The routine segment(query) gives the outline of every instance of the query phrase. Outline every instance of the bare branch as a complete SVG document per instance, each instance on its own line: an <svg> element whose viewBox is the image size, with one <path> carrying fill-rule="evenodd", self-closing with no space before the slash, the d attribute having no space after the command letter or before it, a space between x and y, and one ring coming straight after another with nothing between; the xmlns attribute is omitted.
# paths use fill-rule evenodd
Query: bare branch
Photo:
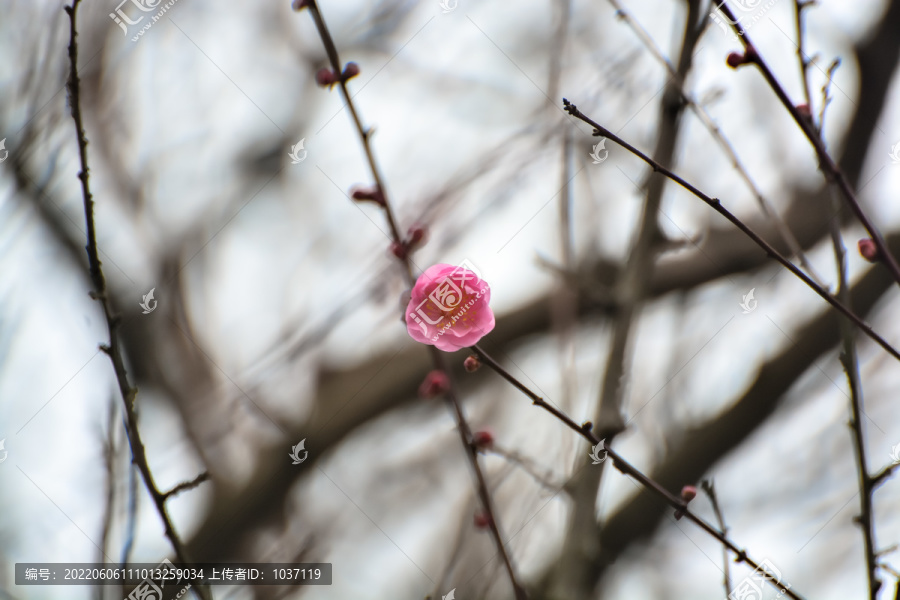
<svg viewBox="0 0 900 600"><path fill-rule="evenodd" d="M104 312L110 341L108 346L100 347L111 359L124 405L126 425L134 463L138 466L147 489L152 498L180 564L186 567L190 565L184 546L169 516L165 505L166 495L159 491L148 463L145 449L137 423L137 415L134 404L137 392L128 379L117 331L121 320L115 313L108 295L104 276L98 254L93 212L93 198L90 191L87 158L87 140L83 125L80 95L80 80L78 74L78 57L76 17L80 0L73 0L73 5L63 7L70 19L70 40L68 48L70 71L67 84L76 131L81 169L78 176L81 182L87 231L87 250L90 272L94 288L91 297L100 302ZM203 600L213 599L207 585L198 585L193 588Z"/></svg>
<svg viewBox="0 0 900 600"><path fill-rule="evenodd" d="M614 141L651 166L654 170L663 174L703 201L741 230L770 256L785 267L831 305L848 318L891 355L900 361L900 353L853 312L799 269L735 215L723 207L719 199L710 197L682 178L664 167L633 146L580 112L575 105L564 99L564 105L569 113L594 127L596 135L602 135Z"/></svg>

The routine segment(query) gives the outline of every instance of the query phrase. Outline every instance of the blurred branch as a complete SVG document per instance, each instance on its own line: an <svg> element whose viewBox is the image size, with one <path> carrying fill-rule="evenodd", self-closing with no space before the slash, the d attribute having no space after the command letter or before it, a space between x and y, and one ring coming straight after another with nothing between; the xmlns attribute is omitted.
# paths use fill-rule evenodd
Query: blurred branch
<svg viewBox="0 0 900 600"><path fill-rule="evenodd" d="M847 377L850 393L851 427L858 479L861 512L856 520L863 532L864 550L867 569L867 582L870 600L877 600L878 591L883 583L877 578L877 562L874 533L873 498L874 485L867 466L864 433L862 428L863 396L856 339L856 331L852 323L846 319L839 319L839 327L842 350L840 356L840 361ZM809 90L808 72L809 62L802 51L804 34L802 15L809 3L795 0L795 14L798 40L797 44L800 63L800 72L807 101L809 117L819 138L824 127L824 114L829 101L828 88L836 63L829 70L829 79L823 88L823 103L818 124L813 121ZM838 280L837 297L843 304L849 305L849 286L846 250L837 218L831 220L831 238ZM832 211L836 216L842 212L842 204L834 186L829 186Z"/></svg>
<svg viewBox="0 0 900 600"><path fill-rule="evenodd" d="M684 85L685 78L679 74L675 67L668 59L649 34L631 14L616 0L606 0L617 10L617 16L629 26L658 62L666 68L671 78L670 84L675 86L682 99L704 126L726 155L733 167L752 193L763 213L774 226L781 239L790 250L791 255L797 256L805 270L815 281L824 287L824 283L815 271L805 254L802 246L786 223L763 194L737 155L736 151L706 110L686 89ZM703 29L702 24L695 35L699 36Z"/></svg>
<svg viewBox="0 0 900 600"><path fill-rule="evenodd" d="M761 56L739 21L727 3L723 1L719 7L731 22L745 50L742 64L752 64L758 67L769 85L814 148L827 181L836 183L851 209L868 232L880 252L881 259L891 273L896 282L900 285L900 266L889 250L879 230L866 215L847 178L829 153L811 118L797 107L790 99L782 86L766 62ZM893 2L891 10L900 15L900 8L897 2Z"/></svg>
<svg viewBox="0 0 900 600"><path fill-rule="evenodd" d="M704 476L714 464L739 447L757 428L771 417L782 398L795 383L801 374L814 365L816 360L839 343L837 315L826 311L796 332L791 345L769 359L759 370L755 381L731 407L705 422L684 431L682 435L683 443L670 451L663 461L648 476L668 489L677 490L687 481L696 481ZM652 534L659 525L664 514L652 493L643 490L630 499L595 532L602 538L606 554L596 566L595 575L599 580L608 566L632 544ZM851 303L862 314L867 314L893 284L887 272L880 269L870 269L850 290ZM900 250L900 235L893 235L887 239L894 251Z"/></svg>
<svg viewBox="0 0 900 600"><path fill-rule="evenodd" d="M850 423L857 466L861 511L860 515L856 519L863 532L870 600L876 600L881 583L876 576L877 562L875 554L875 548L872 497L874 486L868 471L865 450L865 440L862 428L863 400L854 327L847 319L840 319L839 324L842 348L840 360L847 377L850 391L850 404L852 417ZM839 284L837 295L845 305L849 300L847 286L847 268L846 253L839 227L835 223L832 234L836 264L839 274ZM840 202L838 198L833 198L835 211L840 212Z"/></svg>
<svg viewBox="0 0 900 600"><path fill-rule="evenodd" d="M115 504L117 476L116 469L116 458L119 447L117 443L115 433L118 429L116 420L115 399L111 397L108 409L106 426L107 430L103 448L106 493L103 513L101 541L99 545L101 552L97 559L97 563L104 564L108 558L109 541L112 528ZM97 600L103 600L103 586L97 586L96 593Z"/></svg>
<svg viewBox="0 0 900 600"><path fill-rule="evenodd" d="M615 438L625 427L623 412L627 366L630 359L629 344L644 301L655 258L659 252L662 235L658 223L658 214L667 180L651 171L640 186L645 199L641 221L628 258L616 281L613 296L613 330L602 378L592 412L594 425L599 437L611 445ZM565 539L550 586L550 598L585 598L591 594L594 581L589 571L602 550L591 530L596 523L596 507L605 465L585 470L589 457L582 452L577 458L571 496L574 502ZM673 163L684 108L681 87L691 68L693 54L701 32L697 27L700 11L700 0L689 0L685 14L681 48L676 71L664 89L659 109L659 128L653 155L658 163L668 165Z"/></svg>
<svg viewBox="0 0 900 600"><path fill-rule="evenodd" d="M533 461L514 450L509 450L502 448L495 444L488 451L503 458L510 463L519 467L543 487L550 491L556 493L567 490L563 483L552 481L553 472L540 473L538 468Z"/></svg>
<svg viewBox="0 0 900 600"><path fill-rule="evenodd" d="M735 553L737 562L745 562L755 569L760 569L759 564L747 555L746 550L740 548L724 534L690 511L687 502L671 493L659 483L636 468L594 434L591 422L578 424L562 411L548 404L543 398L532 391L512 375L477 345L472 347L482 361L532 400L532 404L541 408L550 413L568 427L583 437L594 446L600 445L612 461L615 468L641 484L645 491L662 499L680 514L687 518L720 542L725 547ZM796 600L801 600L801 596L789 588L785 593Z"/></svg>
<svg viewBox="0 0 900 600"><path fill-rule="evenodd" d="M713 481L711 480L702 480L701 487L709 498L720 529L724 535L727 535L728 529L725 523L723 514L720 508ZM725 589L726 599L730 596L731 591L730 568L730 562L727 550L723 546L723 584Z"/></svg>
<svg viewBox="0 0 900 600"><path fill-rule="evenodd" d="M122 321L114 312L99 258L97 248L93 211L94 203L89 184L89 171L87 161L87 141L83 125L78 70L78 55L76 17L80 0L73 0L72 5L63 7L70 20L70 39L68 49L70 69L67 85L73 119L75 124L81 170L77 176L81 182L87 232L87 249L90 273L94 289L90 296L100 302L105 316L110 340L109 345L102 345L101 349L110 357L124 404L126 424L133 460L140 470L146 487L152 498L180 564L187 568L190 564L184 546L167 512L165 504L166 495L159 491L147 461L146 452L137 423L137 414L134 404L137 390L129 383L117 332ZM197 584L194 588L199 597L205 600L213 599L208 586Z"/></svg>
<svg viewBox="0 0 900 600"><path fill-rule="evenodd" d="M847 317L877 343L896 359L900 360L900 353L853 312L794 265L739 218L722 206L719 199L710 197L685 180L664 167L630 144L595 122L579 111L575 105L564 99L564 105L569 113L595 127L595 135L602 135L614 141L648 164L653 170L663 174L700 199L732 223L759 246L771 257L781 264L836 309Z"/></svg>

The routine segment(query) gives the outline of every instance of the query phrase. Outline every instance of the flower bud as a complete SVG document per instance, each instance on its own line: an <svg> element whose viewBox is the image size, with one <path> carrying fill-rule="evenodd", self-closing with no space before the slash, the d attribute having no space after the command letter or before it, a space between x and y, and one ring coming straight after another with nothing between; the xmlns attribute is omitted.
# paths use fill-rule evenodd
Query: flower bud
<svg viewBox="0 0 900 600"><path fill-rule="evenodd" d="M444 393L450 389L450 381L447 375L443 371L437 370L432 370L425 378L419 388L418 392L420 397L428 399L433 398Z"/></svg>
<svg viewBox="0 0 900 600"><path fill-rule="evenodd" d="M744 53L734 52L729 53L726 59L727 65L733 69L736 69L743 65L753 63L755 60L755 54L748 51Z"/></svg>
<svg viewBox="0 0 900 600"><path fill-rule="evenodd" d="M479 450L492 448L494 441L493 433L489 430L483 430L473 433L472 444Z"/></svg>
<svg viewBox="0 0 900 600"><path fill-rule="evenodd" d="M353 189L351 193L352 199L356 201L370 201L383 206L385 204L383 195L377 186L367 188L359 187Z"/></svg>
<svg viewBox="0 0 900 600"><path fill-rule="evenodd" d="M316 81L319 86L324 87L330 87L337 83L337 78L334 72L330 69L326 68L322 68L317 72L316 77Z"/></svg>
<svg viewBox="0 0 900 600"><path fill-rule="evenodd" d="M360 70L358 65L354 62L348 62L345 67L341 77L344 82L359 74Z"/></svg>
<svg viewBox="0 0 900 600"><path fill-rule="evenodd" d="M298 12L305 8L309 5L309 0L293 0L292 5L293 10Z"/></svg>
<svg viewBox="0 0 900 600"><path fill-rule="evenodd" d="M685 505L695 498L697 494L696 486L685 485L681 491L681 498ZM674 518L679 521L686 513L684 508L675 509Z"/></svg>
<svg viewBox="0 0 900 600"><path fill-rule="evenodd" d="M880 253L876 244L871 238L863 238L858 241L858 249L861 256L870 263L875 263L879 261L880 257Z"/></svg>
<svg viewBox="0 0 900 600"><path fill-rule="evenodd" d="M810 120L812 116L811 111L809 104L805 103L801 103L796 106L798 112L805 120Z"/></svg>
<svg viewBox="0 0 900 600"><path fill-rule="evenodd" d="M427 236L427 231L425 227L420 225L414 225L408 229L408 240L407 244L411 249L423 244Z"/></svg>
<svg viewBox="0 0 900 600"><path fill-rule="evenodd" d="M392 242L390 246L390 250L392 254L396 257L401 260L405 260L408 255L408 248L405 244L396 242Z"/></svg>
<svg viewBox="0 0 900 600"><path fill-rule="evenodd" d="M474 524L476 528L481 530L488 529L490 525L491 521L490 516L486 512L482 511L477 511L474 516Z"/></svg>
<svg viewBox="0 0 900 600"><path fill-rule="evenodd" d="M481 364L478 356L473 354L467 357L464 361L463 365L466 371L471 373L476 371L480 368Z"/></svg>

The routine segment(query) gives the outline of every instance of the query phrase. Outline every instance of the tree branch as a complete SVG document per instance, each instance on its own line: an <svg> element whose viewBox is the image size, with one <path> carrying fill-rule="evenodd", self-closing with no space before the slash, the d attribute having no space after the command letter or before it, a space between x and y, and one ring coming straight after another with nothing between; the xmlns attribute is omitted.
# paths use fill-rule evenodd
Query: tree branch
<svg viewBox="0 0 900 600"><path fill-rule="evenodd" d="M166 495L159 491L148 463L146 452L137 423L137 414L134 406L137 390L129 383L117 331L121 323L120 318L114 313L98 254L93 211L94 204L89 184L89 171L87 161L87 141L83 125L80 96L80 80L78 74L78 55L76 17L80 0L73 0L72 5L63 7L70 20L70 41L68 47L70 70L67 86L76 132L81 169L78 176L81 183L87 231L87 250L90 274L94 287L91 297L100 302L105 316L110 341L108 345L102 345L101 349L110 357L124 404L126 426L134 463L138 466L146 487L163 522L166 534L175 552L178 562L185 567L189 567L191 563L181 540L169 516L165 505ZM213 599L207 585L198 585L193 588L202 600Z"/></svg>
<svg viewBox="0 0 900 600"><path fill-rule="evenodd" d="M790 99L771 69L761 56L730 7L723 1L719 7L732 23L745 49L745 61L757 66L771 88L814 148L827 181L836 183L851 209L868 232L878 249L882 260L896 281L900 286L900 266L889 250L880 232L867 216L842 170L830 156L824 142L810 119L804 115Z"/></svg>
<svg viewBox="0 0 900 600"><path fill-rule="evenodd" d="M710 197L682 178L664 167L630 144L586 116L567 100L563 99L565 108L569 113L594 127L594 134L604 136L614 141L651 166L654 170L663 174L700 199L732 223L766 252L771 257L781 264L836 309L847 317L877 343L896 359L900 360L900 353L848 308L836 299L786 258L735 215L723 207L719 199Z"/></svg>

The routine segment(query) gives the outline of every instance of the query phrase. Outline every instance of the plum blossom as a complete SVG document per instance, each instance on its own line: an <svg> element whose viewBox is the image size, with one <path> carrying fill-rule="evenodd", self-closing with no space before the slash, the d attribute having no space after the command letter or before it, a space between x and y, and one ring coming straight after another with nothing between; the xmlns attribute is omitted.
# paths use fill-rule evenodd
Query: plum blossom
<svg viewBox="0 0 900 600"><path fill-rule="evenodd" d="M408 332L412 338L419 342L435 346L442 351L451 352L474 345L495 327L495 318L489 305L491 288L475 272L465 266L455 266L447 264L436 264L424 271L414 285L405 315Z"/></svg>

